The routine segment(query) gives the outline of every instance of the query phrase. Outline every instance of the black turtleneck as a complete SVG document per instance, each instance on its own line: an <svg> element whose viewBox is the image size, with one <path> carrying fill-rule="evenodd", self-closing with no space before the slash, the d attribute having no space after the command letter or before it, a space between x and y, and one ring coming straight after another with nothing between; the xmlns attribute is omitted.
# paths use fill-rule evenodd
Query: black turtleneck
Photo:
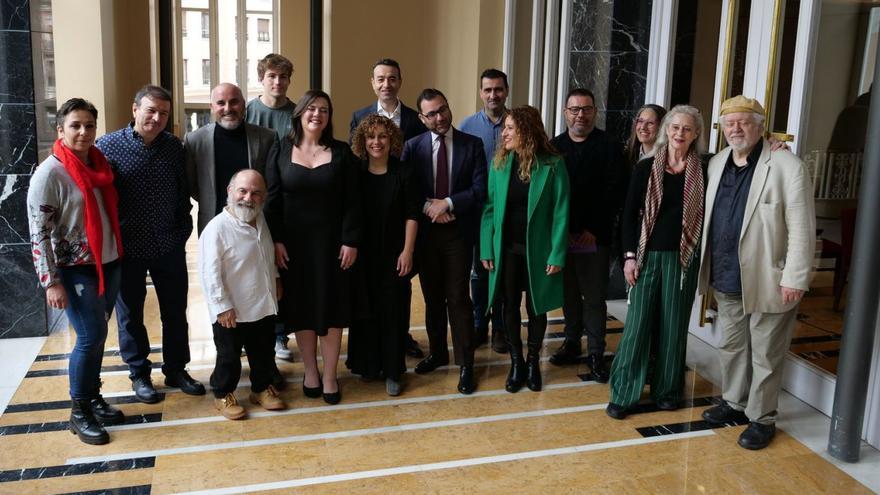
<svg viewBox="0 0 880 495"><path fill-rule="evenodd" d="M217 124L214 131L215 179L215 186L217 203L215 214L219 214L226 204L226 188L233 175L238 171L249 167L247 140L244 121L236 129L228 130Z"/></svg>

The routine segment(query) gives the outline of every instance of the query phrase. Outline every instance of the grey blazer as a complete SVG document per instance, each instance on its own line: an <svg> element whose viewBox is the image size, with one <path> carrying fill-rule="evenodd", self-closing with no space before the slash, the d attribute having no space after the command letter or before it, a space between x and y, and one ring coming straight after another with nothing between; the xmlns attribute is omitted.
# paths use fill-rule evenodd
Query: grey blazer
<svg viewBox="0 0 880 495"><path fill-rule="evenodd" d="M211 123L185 135L184 142L187 178L191 197L199 203L197 228L199 235L214 215L214 206L203 208L202 205L215 205L217 200L217 194L225 194L225 191L215 191L215 171L213 139L215 123ZM249 163L248 167L256 170L265 176L265 166L267 157L272 147L277 145L277 137L274 131L247 123L243 123L246 131Z"/></svg>

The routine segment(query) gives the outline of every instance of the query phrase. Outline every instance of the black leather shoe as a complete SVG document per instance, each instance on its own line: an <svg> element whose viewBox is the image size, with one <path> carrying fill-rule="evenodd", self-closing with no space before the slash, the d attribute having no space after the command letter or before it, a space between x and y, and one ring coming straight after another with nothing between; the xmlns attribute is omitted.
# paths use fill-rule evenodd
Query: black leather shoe
<svg viewBox="0 0 880 495"><path fill-rule="evenodd" d="M581 355L581 349L580 342L565 340L556 352L551 356L549 360L551 364L558 366L574 364L577 362L577 358Z"/></svg>
<svg viewBox="0 0 880 495"><path fill-rule="evenodd" d="M526 374L526 384L529 390L536 392L542 390L542 380L539 355L535 354L530 354L528 357L526 367L527 367Z"/></svg>
<svg viewBox="0 0 880 495"><path fill-rule="evenodd" d="M510 393L515 393L519 391L526 382L526 364L521 355L517 356L512 356L510 369L505 384L505 390Z"/></svg>
<svg viewBox="0 0 880 495"><path fill-rule="evenodd" d="M592 354L587 357L587 364L591 369L590 378L598 383L607 383L609 379L609 372L605 363L604 356L601 354L595 353L597 354Z"/></svg>
<svg viewBox="0 0 880 495"><path fill-rule="evenodd" d="M606 409L606 413L610 418L621 420L626 418L628 414L628 408L617 404L612 403L608 403Z"/></svg>
<svg viewBox="0 0 880 495"><path fill-rule="evenodd" d="M702 414L703 419L712 424L717 425L728 423L743 423L749 421L744 412L735 410L725 401L722 404L715 406L704 411Z"/></svg>
<svg viewBox="0 0 880 495"><path fill-rule="evenodd" d="M305 377L303 380L302 386L303 394L308 398L317 398L322 396L323 392L323 383L319 376L319 385L316 387L307 387L305 384Z"/></svg>
<svg viewBox="0 0 880 495"><path fill-rule="evenodd" d="M328 393L324 392L323 397L324 402L328 404L333 405L339 404L341 400L341 388L337 380L337 392Z"/></svg>
<svg viewBox="0 0 880 495"><path fill-rule="evenodd" d="M413 339L411 335L407 334L406 355L413 358L424 358L424 353L420 348L418 343Z"/></svg>
<svg viewBox="0 0 880 495"><path fill-rule="evenodd" d="M159 403L160 398L153 385L150 376L139 376L132 379L132 389L135 393L136 398L141 402L149 404Z"/></svg>
<svg viewBox="0 0 880 495"><path fill-rule="evenodd" d="M448 357L442 358L433 354L429 354L426 358L419 362L415 368L415 373L420 374L425 374L433 371L439 367L448 365L449 361Z"/></svg>
<svg viewBox="0 0 880 495"><path fill-rule="evenodd" d="M183 392L189 395L193 395L197 396L201 395L205 395L206 391L204 385L191 377L186 370L177 371L169 372L166 376L164 382L166 386L179 388Z"/></svg>
<svg viewBox="0 0 880 495"><path fill-rule="evenodd" d="M76 435L84 443L92 445L102 445L109 442L109 436L104 428L96 418L91 407L91 401L87 399L76 400L75 398L72 402L71 412L69 422L71 432Z"/></svg>
<svg viewBox="0 0 880 495"><path fill-rule="evenodd" d="M507 354L509 350L509 346L504 333L502 330L496 330L493 326L492 333L492 350L497 353L502 354Z"/></svg>
<svg viewBox="0 0 880 495"><path fill-rule="evenodd" d="M674 411L680 409L680 401L674 400L670 400L662 399L656 401L656 405L658 409L665 411Z"/></svg>
<svg viewBox="0 0 880 495"><path fill-rule="evenodd" d="M473 366L462 366L460 372L460 378L457 389L461 394L470 395L475 391L476 387L474 376Z"/></svg>
<svg viewBox="0 0 880 495"><path fill-rule="evenodd" d="M125 418L123 413L118 409L108 404L100 394L98 397L89 401L91 409L96 419L103 425L116 425L124 423Z"/></svg>
<svg viewBox="0 0 880 495"><path fill-rule="evenodd" d="M751 450L759 450L768 446L775 434L776 429L774 424L767 425L754 422L750 422L748 427L739 435L738 444L742 447Z"/></svg>

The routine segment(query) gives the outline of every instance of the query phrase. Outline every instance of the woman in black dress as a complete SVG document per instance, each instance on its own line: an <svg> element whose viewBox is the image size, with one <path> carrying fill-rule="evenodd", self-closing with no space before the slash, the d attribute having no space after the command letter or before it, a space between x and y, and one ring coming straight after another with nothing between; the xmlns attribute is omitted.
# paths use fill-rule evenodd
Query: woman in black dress
<svg viewBox="0 0 880 495"><path fill-rule="evenodd" d="M353 136L352 150L362 161L360 169L361 198L364 215L363 239L359 251L358 271L366 278L366 295L370 310L367 317L355 319L349 332L347 365L353 373L369 378L385 377L387 394L395 397L401 393L401 375L406 370L405 357L410 298L409 279L412 275L414 249L420 211L420 200L412 179L410 168L391 155L399 156L403 143L402 132L389 118L373 114L360 123Z"/></svg>
<svg viewBox="0 0 880 495"><path fill-rule="evenodd" d="M346 143L332 139L332 106L329 96L321 90L310 90L304 94L294 109L291 134L271 153L267 162L268 195L265 212L276 248L276 262L280 269L284 291L279 307L280 315L288 331L293 331L304 363L303 393L308 397L323 396L325 402L336 405L341 399L336 370L341 344L342 328L350 325L352 314L352 293L350 270L357 257L361 230L360 204L357 165ZM317 343L320 338L323 363L323 379L317 368Z"/></svg>

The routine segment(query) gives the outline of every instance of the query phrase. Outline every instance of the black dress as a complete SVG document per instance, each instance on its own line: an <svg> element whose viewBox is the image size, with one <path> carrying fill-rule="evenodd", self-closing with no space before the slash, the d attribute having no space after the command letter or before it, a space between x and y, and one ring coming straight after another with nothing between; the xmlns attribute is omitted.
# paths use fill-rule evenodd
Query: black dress
<svg viewBox="0 0 880 495"><path fill-rule="evenodd" d="M415 189L410 168L392 157L389 161L387 173L376 176L367 170L366 164L361 165L361 198L364 215L364 231L357 265L357 273L364 282L365 289L361 292L365 297L370 311L364 317L355 319L349 331L347 367L354 373L372 378L383 377L398 380L406 368L405 361L406 337L409 325L410 283L412 272L403 277L398 276L397 261L404 247L407 220L418 220L420 213L420 200Z"/></svg>
<svg viewBox="0 0 880 495"><path fill-rule="evenodd" d="M339 141L333 141L331 161L311 169L291 162L292 143L285 139L268 157L267 174L268 195L264 211L274 242L284 242L289 258L287 270L280 269L283 286L283 296L279 304L279 315L289 331L313 330L320 336L326 335L328 328L340 328L349 326L353 312L351 270L343 271L338 258L341 246L359 247L361 230L360 202L357 164L347 145Z"/></svg>

